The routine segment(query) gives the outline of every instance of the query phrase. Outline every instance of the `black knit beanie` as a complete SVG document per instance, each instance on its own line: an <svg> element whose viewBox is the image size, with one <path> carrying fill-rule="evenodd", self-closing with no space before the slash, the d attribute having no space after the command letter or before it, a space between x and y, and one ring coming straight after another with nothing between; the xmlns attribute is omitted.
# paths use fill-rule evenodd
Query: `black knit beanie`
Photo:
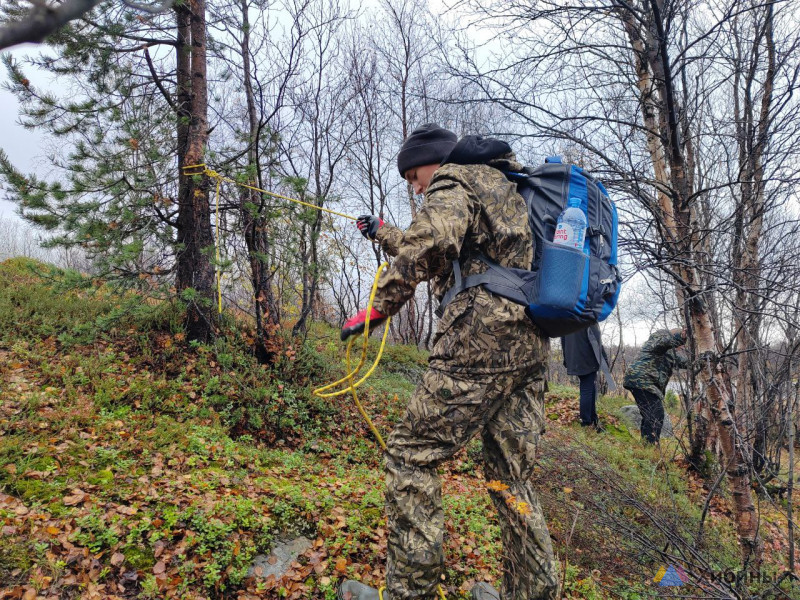
<svg viewBox="0 0 800 600"><path fill-rule="evenodd" d="M409 169L420 166L437 163L441 164L456 144L457 138L455 133L431 123L423 125L413 131L403 143L397 157L398 168L402 177Z"/></svg>

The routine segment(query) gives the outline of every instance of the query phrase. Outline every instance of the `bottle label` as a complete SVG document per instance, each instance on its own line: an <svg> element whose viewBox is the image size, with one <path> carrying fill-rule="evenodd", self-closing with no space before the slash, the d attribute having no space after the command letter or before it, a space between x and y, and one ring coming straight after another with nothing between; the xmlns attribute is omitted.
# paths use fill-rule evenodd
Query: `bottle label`
<svg viewBox="0 0 800 600"><path fill-rule="evenodd" d="M557 223L557 227L553 240L555 244L570 245L574 245L573 234L574 236L573 228L570 224L563 222Z"/></svg>

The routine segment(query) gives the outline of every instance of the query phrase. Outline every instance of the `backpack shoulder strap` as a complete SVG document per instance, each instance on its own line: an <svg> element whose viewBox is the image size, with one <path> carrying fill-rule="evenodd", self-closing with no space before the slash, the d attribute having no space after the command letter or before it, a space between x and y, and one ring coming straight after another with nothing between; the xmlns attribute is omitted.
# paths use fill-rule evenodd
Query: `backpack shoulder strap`
<svg viewBox="0 0 800 600"><path fill-rule="evenodd" d="M616 390L616 384L612 376L608 362L607 356L602 345L602 340L598 339L596 335L593 327L589 327L587 332L589 341L595 351L595 355L599 357L599 365L606 378L606 381L609 387L609 390L614 391Z"/></svg>

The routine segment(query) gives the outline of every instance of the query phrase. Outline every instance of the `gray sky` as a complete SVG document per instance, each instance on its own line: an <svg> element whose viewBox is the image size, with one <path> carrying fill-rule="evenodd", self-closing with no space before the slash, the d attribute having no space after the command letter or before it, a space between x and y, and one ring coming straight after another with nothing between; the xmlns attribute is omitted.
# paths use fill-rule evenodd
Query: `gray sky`
<svg viewBox="0 0 800 600"><path fill-rule="evenodd" d="M44 154L42 147L44 139L41 135L35 132L26 130L18 124L19 116L19 105L14 95L4 89L0 89L0 146L7 154L15 166L23 172L34 172L38 166L44 163L34 160ZM0 191L0 217L7 218L16 218L16 206L5 199L5 194ZM22 56L34 46L28 45L6 51L13 56ZM4 83L8 79L4 71L0 76L0 80Z"/></svg>

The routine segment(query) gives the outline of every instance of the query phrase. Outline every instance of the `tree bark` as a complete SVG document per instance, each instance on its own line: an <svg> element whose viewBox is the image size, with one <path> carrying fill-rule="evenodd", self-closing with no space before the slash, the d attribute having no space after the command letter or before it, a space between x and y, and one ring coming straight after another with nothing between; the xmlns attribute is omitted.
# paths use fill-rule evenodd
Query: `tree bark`
<svg viewBox="0 0 800 600"><path fill-rule="evenodd" d="M695 264L701 247L697 240L697 228L692 209L692 194L686 169L685 148L680 142L680 121L678 117L665 28L658 0L649 0L641 14L645 15L644 23L637 21L627 4L619 2L617 11L633 48L647 142L654 169L659 206L652 209L664 234L663 239L673 259L673 271L678 277L677 293L680 304L687 303L690 328L698 355L704 362L701 372L727 466L727 475L733 499L735 520L744 560L759 559L760 549L756 513L751 494L749 461L745 442L736 426L734 397L730 376L724 363L718 359L721 353L708 305L702 295L702 287Z"/></svg>
<svg viewBox="0 0 800 600"><path fill-rule="evenodd" d="M744 425L753 442L753 469L759 473L766 465L768 412L765 406L765 396L757 372L760 360L760 330L763 319L758 296L761 274L760 242L762 238L765 201L763 160L770 127L773 92L776 74L773 23L773 5L769 4L757 13L753 13L755 35L747 55L743 56L742 44L735 27L738 63L735 75L734 103L739 161L739 184L740 196L735 219L735 237L731 259L734 277L737 282L736 301L734 305L734 326L737 332L735 349L739 353L737 391L742 396L737 403L752 417ZM766 71L762 82L757 77L762 49L766 49ZM758 107L753 95L760 87L762 95ZM763 24L755 18L763 11Z"/></svg>
<svg viewBox="0 0 800 600"><path fill-rule="evenodd" d="M214 270L210 259L214 246L210 217L209 191L210 181L205 175L184 176L183 167L204 162L204 154L208 139L206 61L205 0L190 0L175 7L178 30L177 65L177 80L179 109L177 130L178 139L179 196L178 200L176 289L187 301L186 332L189 340L208 341L213 334L215 323L213 307ZM184 293L190 289L195 291L191 294Z"/></svg>

